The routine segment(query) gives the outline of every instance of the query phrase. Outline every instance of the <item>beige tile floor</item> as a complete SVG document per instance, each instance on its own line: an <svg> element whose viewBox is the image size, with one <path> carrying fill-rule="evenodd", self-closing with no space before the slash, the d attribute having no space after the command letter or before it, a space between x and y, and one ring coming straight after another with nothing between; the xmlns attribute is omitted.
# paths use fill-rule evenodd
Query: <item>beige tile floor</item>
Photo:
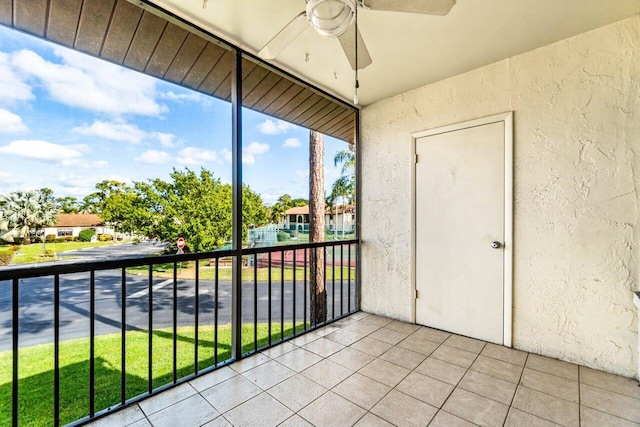
<svg viewBox="0 0 640 427"><path fill-rule="evenodd" d="M196 379L96 421L92 425L127 426L310 426L474 426L640 426L640 388L634 380L448 333L360 312L333 324Z"/></svg>

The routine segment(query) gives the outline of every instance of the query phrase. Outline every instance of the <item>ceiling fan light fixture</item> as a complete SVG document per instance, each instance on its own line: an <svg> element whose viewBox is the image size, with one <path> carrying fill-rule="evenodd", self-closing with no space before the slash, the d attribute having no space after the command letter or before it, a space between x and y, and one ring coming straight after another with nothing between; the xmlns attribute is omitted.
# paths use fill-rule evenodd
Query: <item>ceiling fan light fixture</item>
<svg viewBox="0 0 640 427"><path fill-rule="evenodd" d="M356 0L309 0L306 9L306 15L314 29L323 36L333 38L339 37L346 32L346 31L353 22L355 18L356 6Z"/></svg>

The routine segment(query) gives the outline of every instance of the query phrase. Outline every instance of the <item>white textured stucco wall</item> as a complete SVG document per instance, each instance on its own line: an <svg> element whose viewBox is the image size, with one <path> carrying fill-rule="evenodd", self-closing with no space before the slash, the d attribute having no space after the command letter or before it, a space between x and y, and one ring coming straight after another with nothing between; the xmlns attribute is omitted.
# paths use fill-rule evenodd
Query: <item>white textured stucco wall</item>
<svg viewBox="0 0 640 427"><path fill-rule="evenodd" d="M411 291L411 133L508 111L514 111L515 178L514 259L514 347L628 376L638 376L638 323L631 290L638 290L640 166L640 15L437 83L434 83L370 105L362 111L362 255L362 309L409 321L413 302Z"/></svg>

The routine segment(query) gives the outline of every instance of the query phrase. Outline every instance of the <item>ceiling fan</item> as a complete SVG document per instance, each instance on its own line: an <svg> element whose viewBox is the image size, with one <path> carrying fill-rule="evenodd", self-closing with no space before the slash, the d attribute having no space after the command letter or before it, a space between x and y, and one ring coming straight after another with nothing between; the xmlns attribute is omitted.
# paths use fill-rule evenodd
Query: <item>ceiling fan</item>
<svg viewBox="0 0 640 427"><path fill-rule="evenodd" d="M356 24L356 31L347 31L352 24L356 21L357 9L368 10L389 11L435 15L447 15L457 0L306 0L306 10L301 13L290 22L259 51L258 56L268 60L273 59L310 26L322 36L330 38L338 38L353 70L362 69L371 64L372 60Z"/></svg>

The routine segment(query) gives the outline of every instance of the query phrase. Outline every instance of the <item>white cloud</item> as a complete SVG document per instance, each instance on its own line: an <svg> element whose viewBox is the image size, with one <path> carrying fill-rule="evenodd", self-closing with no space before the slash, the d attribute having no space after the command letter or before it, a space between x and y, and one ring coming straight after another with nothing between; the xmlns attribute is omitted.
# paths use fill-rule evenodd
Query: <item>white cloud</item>
<svg viewBox="0 0 640 427"><path fill-rule="evenodd" d="M0 171L0 183L4 185L14 184L16 181L14 177L11 173L2 171Z"/></svg>
<svg viewBox="0 0 640 427"><path fill-rule="evenodd" d="M93 176L82 175L74 173L64 173L59 175L56 179L56 183L66 188L75 187L88 189L92 192L94 187L95 189L95 184L100 181Z"/></svg>
<svg viewBox="0 0 640 427"><path fill-rule="evenodd" d="M23 77L13 69L10 62L11 58L7 53L0 52L0 102L25 101L32 100L34 96L29 85L25 82Z"/></svg>
<svg viewBox="0 0 640 427"><path fill-rule="evenodd" d="M166 148L173 148L180 144L176 141L175 140L175 135L167 133L160 132L156 132L152 134L154 135L153 136L158 139L161 145Z"/></svg>
<svg viewBox="0 0 640 427"><path fill-rule="evenodd" d="M195 147L184 147L179 153L177 160L178 163L186 165L200 165L216 161L218 160L218 155L215 151L211 150L203 149ZM226 157L226 153L224 153L225 159Z"/></svg>
<svg viewBox="0 0 640 427"><path fill-rule="evenodd" d="M268 152L270 147L269 144L256 142L253 142L243 149L242 160L244 164L248 164L250 165L255 163L256 157Z"/></svg>
<svg viewBox="0 0 640 427"><path fill-rule="evenodd" d="M153 150L152 149L146 151L139 156L135 158L135 161L140 163L155 164L160 164L169 162L171 160L171 156L168 152Z"/></svg>
<svg viewBox="0 0 640 427"><path fill-rule="evenodd" d="M166 111L166 107L156 102L156 81L150 77L88 56L68 49L58 47L54 49L54 54L62 60L62 64L47 61L35 52L25 49L12 54L11 63L18 71L39 81L53 99L66 105L115 116L127 114L154 116Z"/></svg>
<svg viewBox="0 0 640 427"><path fill-rule="evenodd" d="M73 128L72 131L83 135L92 136L118 141L130 142L135 144L140 143L143 139L147 137L147 133L136 126L120 121L107 122L96 120L90 125L85 125Z"/></svg>
<svg viewBox="0 0 640 427"><path fill-rule="evenodd" d="M231 163L232 161L232 151L225 148L224 148L220 150L220 157L225 161L228 163Z"/></svg>
<svg viewBox="0 0 640 427"><path fill-rule="evenodd" d="M263 134L272 135L282 134L294 129L294 125L284 121L280 120L275 120L267 119L258 125L258 128Z"/></svg>
<svg viewBox="0 0 640 427"><path fill-rule="evenodd" d="M251 165L255 163L257 157L264 154L268 152L270 148L269 144L256 142L253 142L243 149L242 162L247 165ZM229 163L233 162L232 161L232 152L224 147L219 153L219 158Z"/></svg>
<svg viewBox="0 0 640 427"><path fill-rule="evenodd" d="M70 159L66 159L61 161L62 165L68 167L72 167L77 169L90 170L100 169L104 169L109 167L109 162L102 160L92 161L88 161L84 158L74 158Z"/></svg>
<svg viewBox="0 0 640 427"><path fill-rule="evenodd" d="M283 148L296 148L301 147L302 143L301 142L298 138L292 138L294 137L286 139L282 145Z"/></svg>
<svg viewBox="0 0 640 427"><path fill-rule="evenodd" d="M132 179L128 177L124 177L116 175L104 176L70 173L64 173L57 176L54 183L63 188L63 193L73 196L83 197L95 191L96 191L95 185L102 180L112 180L126 183L126 184L131 185Z"/></svg>
<svg viewBox="0 0 640 427"><path fill-rule="evenodd" d="M109 163L106 161L102 160L98 160L98 161L91 162L91 167L97 169L102 169L107 168L109 167Z"/></svg>
<svg viewBox="0 0 640 427"><path fill-rule="evenodd" d="M41 160L47 160L57 162L61 162L65 160L82 157L82 147L70 147L51 143L41 140L16 140L5 146L0 147L0 153L9 154L29 158Z"/></svg>
<svg viewBox="0 0 640 427"><path fill-rule="evenodd" d="M24 125L21 117L7 110L0 108L0 133L14 133L27 132L28 130L27 126Z"/></svg>
<svg viewBox="0 0 640 427"><path fill-rule="evenodd" d="M175 139L175 135L162 132L148 132L141 129L136 125L129 124L119 118L109 122L96 120L90 125L85 124L81 126L75 127L71 131L84 135L91 136L118 141L122 141L137 144L146 140L157 140L163 147L172 148L179 144Z"/></svg>

